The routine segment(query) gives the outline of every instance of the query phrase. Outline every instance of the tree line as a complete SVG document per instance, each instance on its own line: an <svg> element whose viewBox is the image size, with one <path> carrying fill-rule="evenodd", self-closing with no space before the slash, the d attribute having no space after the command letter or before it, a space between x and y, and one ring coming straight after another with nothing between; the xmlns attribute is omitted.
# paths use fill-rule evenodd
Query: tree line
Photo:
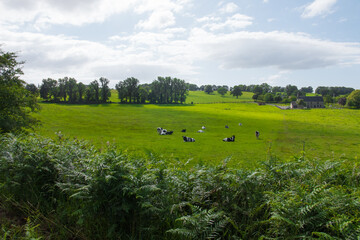
<svg viewBox="0 0 360 240"><path fill-rule="evenodd" d="M93 80L88 86L82 83L73 78L65 77L57 80L51 78L43 79L39 91L41 99L42 98L46 101L57 102L80 103L106 103L109 99L111 95L110 89L108 85L110 81L106 78L102 77L98 80Z"/></svg>
<svg viewBox="0 0 360 240"><path fill-rule="evenodd" d="M181 104L185 102L188 91L188 84L183 80L177 78L165 77L159 77L150 84L139 84L139 80L135 78L131 77L119 82L116 86L116 90L118 91L118 97L122 103L145 103L145 102L162 104L181 103Z"/></svg>

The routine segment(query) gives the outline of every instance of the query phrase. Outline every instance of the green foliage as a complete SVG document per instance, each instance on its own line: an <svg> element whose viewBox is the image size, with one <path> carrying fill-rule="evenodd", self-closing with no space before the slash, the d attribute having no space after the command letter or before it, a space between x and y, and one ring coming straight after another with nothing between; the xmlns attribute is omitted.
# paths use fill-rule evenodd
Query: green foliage
<svg viewBox="0 0 360 240"><path fill-rule="evenodd" d="M211 85L206 85L204 89L204 92L208 94L212 93L213 91L213 89Z"/></svg>
<svg viewBox="0 0 360 240"><path fill-rule="evenodd" d="M223 96L224 95L227 93L227 89L223 88L223 87L219 88L218 87L217 91L219 94Z"/></svg>
<svg viewBox="0 0 360 240"><path fill-rule="evenodd" d="M350 107L360 108L360 90L354 90L347 98L347 105Z"/></svg>
<svg viewBox="0 0 360 240"><path fill-rule="evenodd" d="M0 200L9 197L20 203L30 203L38 209L43 216L51 216L52 221L43 221L40 226L32 224L26 228L27 236L38 237L36 229L44 224L51 230L51 239L79 238L94 239L266 239L309 239L318 237L328 239L357 239L360 233L360 171L357 163L347 160L322 162L297 158L293 161L283 162L271 157L255 170L228 168L228 158L216 167L197 165L189 168L170 159L163 159L150 154L146 158L133 156L120 152L110 145L101 152L81 141L68 139L58 132L58 140L55 141L34 136L23 136L5 135L1 137L0 152ZM1 233L8 234L12 231L7 228Z"/></svg>
<svg viewBox="0 0 360 240"><path fill-rule="evenodd" d="M19 78L23 73L21 69L21 63L16 60L17 57L15 53L7 52L3 52L0 48L0 132L5 132L18 131L24 128L30 128L39 122L29 114L40 109L37 103L36 95L26 89L26 83Z"/></svg>
<svg viewBox="0 0 360 240"><path fill-rule="evenodd" d="M241 88L242 90L241 86L234 86L230 94L234 96L236 96L236 98L237 98L243 94Z"/></svg>

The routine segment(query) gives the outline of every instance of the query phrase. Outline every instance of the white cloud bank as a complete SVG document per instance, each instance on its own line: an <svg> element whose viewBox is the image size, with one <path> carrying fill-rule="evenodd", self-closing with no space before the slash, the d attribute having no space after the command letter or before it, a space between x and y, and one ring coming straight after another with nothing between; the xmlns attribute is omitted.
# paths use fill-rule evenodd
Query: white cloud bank
<svg viewBox="0 0 360 240"><path fill-rule="evenodd" d="M336 4L337 0L315 0L315 1L305 7L303 14L302 12L302 17L305 18L312 18L318 16L325 16L333 12L333 6Z"/></svg>

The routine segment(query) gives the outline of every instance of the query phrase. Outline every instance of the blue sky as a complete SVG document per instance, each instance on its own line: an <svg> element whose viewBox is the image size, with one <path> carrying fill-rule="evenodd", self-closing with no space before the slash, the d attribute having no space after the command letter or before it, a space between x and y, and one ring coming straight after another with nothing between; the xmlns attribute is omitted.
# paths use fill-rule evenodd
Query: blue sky
<svg viewBox="0 0 360 240"><path fill-rule="evenodd" d="M2 50L18 52L19 58L25 61L23 79L30 83L39 84L45 78L75 77L79 82L88 83L103 76L109 79L112 87L118 82L129 77L137 77L141 83L150 83L159 76L177 77L198 85L212 84L233 86L239 84L260 84L265 82L274 86L284 86L291 84L301 87L308 86L344 86L360 89L360 0L240 0L226 1L184 0L137 0L129 1L107 0L1 0L0 5L0 42Z"/></svg>

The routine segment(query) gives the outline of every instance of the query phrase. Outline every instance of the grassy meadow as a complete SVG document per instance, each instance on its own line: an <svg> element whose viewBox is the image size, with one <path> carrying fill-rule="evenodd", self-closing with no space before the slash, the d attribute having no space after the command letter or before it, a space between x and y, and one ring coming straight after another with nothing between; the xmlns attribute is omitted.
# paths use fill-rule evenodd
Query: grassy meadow
<svg viewBox="0 0 360 240"><path fill-rule="evenodd" d="M49 104L41 104L42 110L36 114L43 124L35 130L46 137L56 137L55 132L59 131L67 137L74 137L90 141L100 148L105 148L107 143L114 144L124 151L139 154L153 153L159 155L169 156L185 162L189 159L194 159L190 162L200 162L217 164L228 156L232 158L231 164L235 165L251 167L255 166L270 154L286 160L294 156L301 156L304 147L306 157L325 159L336 157L356 158L359 153L360 133L358 129L360 122L360 112L355 110L343 109L281 110L270 105L260 106L251 102L250 93L246 93L237 100L243 103L190 104L178 105L139 105L117 104L81 105ZM202 92L190 92L187 102L217 102L221 100L232 102L237 99L230 96L221 97L217 94L209 95ZM156 131L157 126L175 131L173 135L159 136ZM195 138L196 143L185 143L182 139L183 135ZM226 137L230 137L236 135L235 142L229 143L221 141ZM260 131L260 140L256 139L254 134L256 130ZM204 133L196 133L203 126L207 127ZM180 131L184 128L188 130L185 134ZM227 130L224 125L230 126Z"/></svg>

